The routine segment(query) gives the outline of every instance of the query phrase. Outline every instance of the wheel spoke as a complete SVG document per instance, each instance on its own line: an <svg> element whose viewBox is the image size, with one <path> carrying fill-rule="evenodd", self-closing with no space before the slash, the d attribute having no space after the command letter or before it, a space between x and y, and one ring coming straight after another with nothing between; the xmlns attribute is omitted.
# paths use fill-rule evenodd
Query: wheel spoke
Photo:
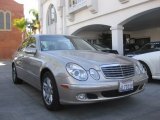
<svg viewBox="0 0 160 120"><path fill-rule="evenodd" d="M43 95L45 99L46 97L46 93L43 89Z"/></svg>
<svg viewBox="0 0 160 120"><path fill-rule="evenodd" d="M48 77L47 82L48 85L51 89L52 85L51 87L51 81Z"/></svg>
<svg viewBox="0 0 160 120"><path fill-rule="evenodd" d="M45 83L43 85L43 89L46 91L48 85Z"/></svg>
<svg viewBox="0 0 160 120"><path fill-rule="evenodd" d="M49 97L50 97L48 93L46 96L47 103L48 101L49 103Z"/></svg>
<svg viewBox="0 0 160 120"><path fill-rule="evenodd" d="M52 95L50 95L49 100L50 104L53 100L53 99Z"/></svg>

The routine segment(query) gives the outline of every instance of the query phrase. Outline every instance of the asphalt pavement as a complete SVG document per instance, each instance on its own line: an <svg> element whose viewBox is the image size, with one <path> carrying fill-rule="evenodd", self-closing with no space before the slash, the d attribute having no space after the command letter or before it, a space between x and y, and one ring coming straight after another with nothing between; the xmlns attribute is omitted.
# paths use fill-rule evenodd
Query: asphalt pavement
<svg viewBox="0 0 160 120"><path fill-rule="evenodd" d="M11 74L11 62L9 61L1 61L0 64L0 120L160 120L160 81L155 81L146 85L146 89L141 93L127 98L116 100L98 103L94 104L80 105L69 105L65 106L59 111L53 112L46 110L46 109L43 104L40 93L39 91L26 83L24 83L21 85L15 85L12 83Z"/></svg>

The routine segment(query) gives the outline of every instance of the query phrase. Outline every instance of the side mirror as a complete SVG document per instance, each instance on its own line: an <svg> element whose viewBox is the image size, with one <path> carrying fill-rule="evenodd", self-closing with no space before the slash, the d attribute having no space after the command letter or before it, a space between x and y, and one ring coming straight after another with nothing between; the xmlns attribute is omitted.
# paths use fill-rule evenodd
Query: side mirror
<svg viewBox="0 0 160 120"><path fill-rule="evenodd" d="M37 49L35 48L25 48L24 51L25 53L30 54L31 54L35 55L37 51Z"/></svg>

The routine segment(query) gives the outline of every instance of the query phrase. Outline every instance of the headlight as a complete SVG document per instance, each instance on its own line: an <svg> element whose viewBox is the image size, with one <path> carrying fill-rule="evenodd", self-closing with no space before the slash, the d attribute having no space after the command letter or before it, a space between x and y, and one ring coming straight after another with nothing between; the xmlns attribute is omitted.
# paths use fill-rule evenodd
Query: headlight
<svg viewBox="0 0 160 120"><path fill-rule="evenodd" d="M69 74L73 77L78 80L83 81L87 80L88 76L86 71L80 66L76 64L72 63L68 63L66 66L66 69Z"/></svg>
<svg viewBox="0 0 160 120"><path fill-rule="evenodd" d="M89 72L92 78L96 80L99 80L100 77L98 72L94 69L90 69Z"/></svg>
<svg viewBox="0 0 160 120"><path fill-rule="evenodd" d="M136 72L137 74L146 73L146 72L143 67L141 63L139 62L137 62L136 67Z"/></svg>
<svg viewBox="0 0 160 120"><path fill-rule="evenodd" d="M137 75L138 73L138 75L141 74L141 72L138 66L136 64L135 70Z"/></svg>

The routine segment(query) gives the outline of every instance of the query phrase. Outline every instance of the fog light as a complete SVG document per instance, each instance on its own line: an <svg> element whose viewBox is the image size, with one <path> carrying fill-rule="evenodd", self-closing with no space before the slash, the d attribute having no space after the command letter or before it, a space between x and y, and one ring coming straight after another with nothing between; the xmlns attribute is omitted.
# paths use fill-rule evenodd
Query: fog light
<svg viewBox="0 0 160 120"><path fill-rule="evenodd" d="M79 94L76 96L77 100L83 100L87 99L86 94L82 93L83 94Z"/></svg>

